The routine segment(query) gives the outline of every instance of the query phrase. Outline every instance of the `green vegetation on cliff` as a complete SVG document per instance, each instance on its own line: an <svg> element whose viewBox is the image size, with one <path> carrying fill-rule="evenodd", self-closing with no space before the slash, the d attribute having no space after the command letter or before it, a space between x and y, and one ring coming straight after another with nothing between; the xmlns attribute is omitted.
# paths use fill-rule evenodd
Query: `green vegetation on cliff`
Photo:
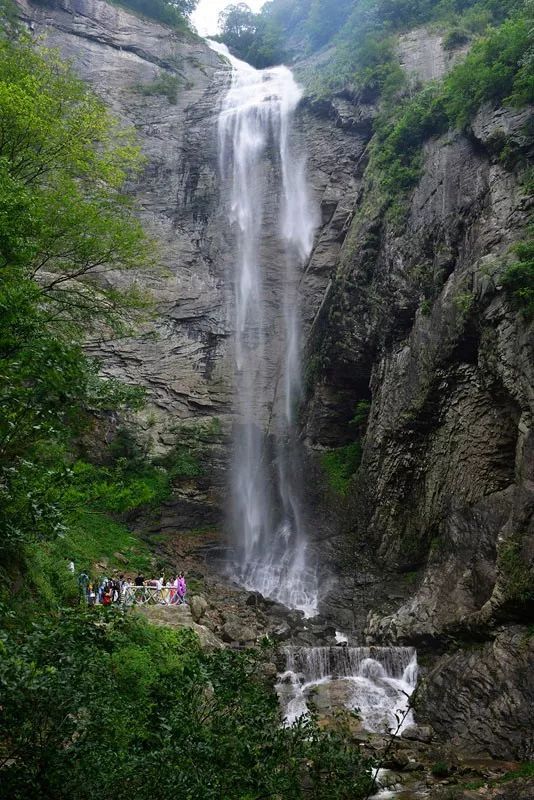
<svg viewBox="0 0 534 800"><path fill-rule="evenodd" d="M526 319L530 320L534 318L534 239L518 243L514 248L514 252L517 258L506 267L501 279L503 287L509 296L514 307L521 310Z"/></svg>
<svg viewBox="0 0 534 800"><path fill-rule="evenodd" d="M128 9L139 15L171 27L180 32L190 32L189 17L198 4L198 0L110 0L110 2ZM56 6L56 0L33 0L39 4L45 6L52 7Z"/></svg>
<svg viewBox="0 0 534 800"><path fill-rule="evenodd" d="M387 104L376 122L376 137L373 143L370 168L376 174L390 204L400 195L414 186L420 178L422 167L422 144L432 136L443 133L450 129L465 127L484 102L522 106L534 101L534 85L529 57L533 44L532 21L526 17L520 16L506 21L475 44L466 58L451 71L442 82L429 84L413 97L409 97L394 110L391 104Z"/></svg>
<svg viewBox="0 0 534 800"><path fill-rule="evenodd" d="M140 156L130 132L122 129L110 116L101 101L91 94L52 50L35 50L25 36L0 38L0 117L3 123L0 144L0 343L1 371L0 396L0 515L2 531L1 551L14 550L26 542L53 537L65 531L66 488L77 481L72 465L73 443L93 426L95 418L119 407L137 408L142 400L138 389L100 378L97 365L83 353L83 336L123 333L147 303L133 280L130 289L121 295L96 278L107 270L129 270L149 262L149 245L122 188L128 175L140 166Z"/></svg>
<svg viewBox="0 0 534 800"><path fill-rule="evenodd" d="M531 0L440 0L355 0L333 4L326 0L272 0L256 16L242 4L230 7L223 18L222 39L239 55L260 67L301 54L303 49L311 54L328 44L328 56L302 74L311 92L320 98L327 98L337 93L347 93L358 101L378 103L379 113L375 121L368 173L397 215L401 211L406 193L418 183L422 168L422 145L430 138L452 129L465 128L484 103L524 106L534 102L534 6ZM398 34L421 25L434 25L445 34L445 46L450 50L473 40L470 51L442 81L429 83L422 87L408 80L399 63ZM509 167L514 165L517 156L503 144L503 158ZM263 30L271 30L270 46L264 47ZM276 41L271 37L275 28L279 33Z"/></svg>
<svg viewBox="0 0 534 800"><path fill-rule="evenodd" d="M260 13L254 14L243 1L229 6L221 17L221 37L237 55L260 67L281 60L291 61L295 56L309 55L326 46L330 47L329 58L319 67L319 77L322 91L342 90L347 86L363 88L368 81L380 80L380 74L392 59L392 35L422 25L437 24L446 31L446 45L450 50L465 43L471 38L485 32L490 25L500 23L512 13L522 7L522 0L414 0L272 0L264 5ZM262 64L257 62L256 53L262 53Z"/></svg>

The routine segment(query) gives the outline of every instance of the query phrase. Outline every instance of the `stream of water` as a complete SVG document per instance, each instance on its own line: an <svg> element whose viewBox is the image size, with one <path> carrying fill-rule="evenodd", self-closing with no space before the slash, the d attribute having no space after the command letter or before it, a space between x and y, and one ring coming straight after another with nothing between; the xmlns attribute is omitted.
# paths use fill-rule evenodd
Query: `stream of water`
<svg viewBox="0 0 534 800"><path fill-rule="evenodd" d="M310 556L303 510L300 453L295 417L301 397L301 338L299 307L299 283L303 267L312 250L317 215L306 181L305 159L296 148L293 121L302 93L290 70L283 66L259 71L231 56L224 46L212 42L212 47L231 61L232 80L220 110L218 126L220 171L230 230L234 238L233 305L236 414L232 476L231 521L236 541L235 556L231 565L232 576L239 584L311 616L317 612L318 584L315 566Z"/></svg>
<svg viewBox="0 0 534 800"><path fill-rule="evenodd" d="M413 714L409 706L409 699L416 687L418 667L416 649L404 647L287 647L283 650L286 661L285 671L279 675L277 690L284 711L286 724L291 724L309 711L308 702L313 702L331 712L338 706L358 711L364 730L371 732L393 731L399 734L408 726L414 723Z"/></svg>

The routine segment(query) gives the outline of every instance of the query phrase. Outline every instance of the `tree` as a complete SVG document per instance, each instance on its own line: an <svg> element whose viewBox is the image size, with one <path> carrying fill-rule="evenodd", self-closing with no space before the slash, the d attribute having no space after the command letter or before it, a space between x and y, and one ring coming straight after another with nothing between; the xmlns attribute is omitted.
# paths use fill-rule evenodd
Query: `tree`
<svg viewBox="0 0 534 800"><path fill-rule="evenodd" d="M321 46L330 40L335 33L339 30L346 20L354 4L352 0L313 0L307 21L306 28L312 44L315 47Z"/></svg>
<svg viewBox="0 0 534 800"><path fill-rule="evenodd" d="M123 187L142 162L131 131L124 130L54 51L34 48L27 36L4 26L8 35L0 39L0 365L0 514L3 546L10 546L30 535L50 533L60 529L57 505L59 486L69 474L66 448L97 408L111 408L131 399L133 395L99 379L97 366L82 353L83 336L91 331L111 334L112 330L122 330L146 303L133 281L131 291L121 295L101 278L111 270L130 270L150 263L150 246L134 214L134 208Z"/></svg>
<svg viewBox="0 0 534 800"><path fill-rule="evenodd" d="M336 731L321 731L312 718L289 728L282 726L276 694L260 677L261 653L224 650L208 655L203 654L193 633L152 627L130 614L97 609L63 612L55 619L41 619L29 630L0 634L0 780L6 796L85 800L102 795L128 800L157 790L159 800L173 800L177 795L186 800L257 800L268 797L301 798L313 796L316 800L360 800L370 788L370 763Z"/></svg>
<svg viewBox="0 0 534 800"><path fill-rule="evenodd" d="M246 3L241 2L236 4L227 6L219 15L219 26L222 41L232 50L244 57L252 45L256 34L257 26L257 17Z"/></svg>

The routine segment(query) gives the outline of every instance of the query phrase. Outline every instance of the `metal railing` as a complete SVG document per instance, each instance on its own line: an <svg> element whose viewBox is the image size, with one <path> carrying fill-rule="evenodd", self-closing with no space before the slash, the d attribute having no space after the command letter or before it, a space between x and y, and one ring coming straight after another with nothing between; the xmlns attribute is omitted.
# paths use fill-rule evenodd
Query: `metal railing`
<svg viewBox="0 0 534 800"><path fill-rule="evenodd" d="M126 605L177 605L182 601L174 587L164 587L160 589L153 586L128 586L123 589L121 600Z"/></svg>

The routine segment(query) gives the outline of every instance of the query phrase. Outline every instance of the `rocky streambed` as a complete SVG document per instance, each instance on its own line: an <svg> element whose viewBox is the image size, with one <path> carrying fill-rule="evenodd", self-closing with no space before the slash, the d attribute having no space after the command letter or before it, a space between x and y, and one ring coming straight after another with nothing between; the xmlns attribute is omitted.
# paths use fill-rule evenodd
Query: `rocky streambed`
<svg viewBox="0 0 534 800"><path fill-rule="evenodd" d="M408 701L419 680L422 685L432 668L432 653L426 650L418 666L416 649L409 647L370 647L355 638L340 636L334 625L320 616L307 620L302 612L293 611L258 594L245 591L224 577L221 566L227 545L222 536L214 530L167 538L158 545L160 560L186 570L192 592L189 606L176 607L156 606L142 609L153 623L195 629L206 649L225 647L257 647L267 636L274 646L265 650L261 673L278 694L286 720L289 724L302 713L314 712L324 727L342 724L347 736L366 754L375 758L380 770L377 777L376 796L381 799L414 800L419 797L440 800L526 800L534 799L534 776L526 765L513 760L500 760L484 757L475 758L463 748L454 745L430 724L420 724Z"/></svg>

